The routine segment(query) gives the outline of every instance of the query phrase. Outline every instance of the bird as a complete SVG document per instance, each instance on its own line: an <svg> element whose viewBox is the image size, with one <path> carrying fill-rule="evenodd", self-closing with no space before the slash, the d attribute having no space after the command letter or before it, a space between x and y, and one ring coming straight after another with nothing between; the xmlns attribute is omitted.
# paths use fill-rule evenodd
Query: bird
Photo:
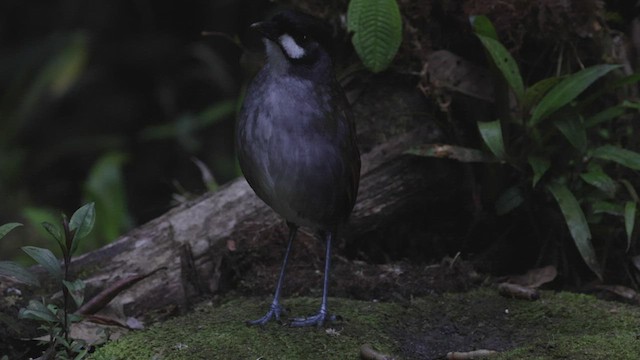
<svg viewBox="0 0 640 360"><path fill-rule="evenodd" d="M329 313L327 304L331 258L331 248L339 230L347 221L355 203L359 185L361 161L357 143L355 126L349 103L336 77L330 50L332 42L330 27L323 21L311 15L295 10L283 10L267 20L253 24L249 28L258 32L265 46L266 62L247 87L242 106L237 118L235 144L240 167L247 181L258 197L285 219L289 232L287 245L271 305L264 316L256 320L247 321L247 325L264 325L273 320L282 322L281 317L285 312L280 299L288 259L299 227L305 227L317 233L326 245L322 298L319 310L315 315L290 319L289 325L295 327L323 326L337 319Z"/></svg>

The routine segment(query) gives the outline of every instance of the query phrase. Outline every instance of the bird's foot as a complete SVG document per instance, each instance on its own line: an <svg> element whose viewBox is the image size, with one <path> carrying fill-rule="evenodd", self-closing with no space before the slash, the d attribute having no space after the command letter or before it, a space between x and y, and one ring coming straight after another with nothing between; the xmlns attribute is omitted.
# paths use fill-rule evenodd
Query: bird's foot
<svg viewBox="0 0 640 360"><path fill-rule="evenodd" d="M314 326L321 327L325 325L326 323L331 322L337 321L339 317L335 315L329 315L326 310L322 310L317 314L309 317L299 318L295 318L290 321L289 325L292 327L305 327Z"/></svg>
<svg viewBox="0 0 640 360"><path fill-rule="evenodd" d="M262 318L254 320L247 321L246 324L250 326L257 325L263 326L274 318L276 321L280 322L280 316L287 311L278 303L273 303L270 308L267 312Z"/></svg>

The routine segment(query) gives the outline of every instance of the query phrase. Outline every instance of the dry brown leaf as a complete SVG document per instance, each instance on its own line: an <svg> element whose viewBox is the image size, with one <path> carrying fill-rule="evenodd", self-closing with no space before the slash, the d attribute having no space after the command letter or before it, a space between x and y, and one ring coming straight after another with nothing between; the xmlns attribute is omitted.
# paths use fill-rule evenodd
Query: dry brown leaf
<svg viewBox="0 0 640 360"><path fill-rule="evenodd" d="M523 275L510 276L506 282L519 285L530 288L537 288L546 283L553 281L557 275L557 271L555 266L550 265L544 267L532 269Z"/></svg>
<svg viewBox="0 0 640 360"><path fill-rule="evenodd" d="M613 293L626 300L629 300L635 303L640 304L640 295L634 290L630 288L620 285L597 285L593 288L604 290Z"/></svg>
<svg viewBox="0 0 640 360"><path fill-rule="evenodd" d="M528 287L517 284L507 283L502 283L498 285L498 291L500 295L507 297L529 300L536 300L540 298L540 294L538 290Z"/></svg>

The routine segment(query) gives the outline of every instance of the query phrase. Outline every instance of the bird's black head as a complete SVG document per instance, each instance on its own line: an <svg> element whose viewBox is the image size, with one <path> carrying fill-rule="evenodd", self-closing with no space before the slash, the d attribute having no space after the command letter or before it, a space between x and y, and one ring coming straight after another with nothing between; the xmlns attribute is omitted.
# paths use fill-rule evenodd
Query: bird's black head
<svg viewBox="0 0 640 360"><path fill-rule="evenodd" d="M253 24L252 27L260 32L264 38L277 45L284 56L290 61L296 63L312 63L320 57L321 53L326 54L330 48L331 40L331 28L323 21L310 15L294 10L286 10L275 15L269 20Z"/></svg>

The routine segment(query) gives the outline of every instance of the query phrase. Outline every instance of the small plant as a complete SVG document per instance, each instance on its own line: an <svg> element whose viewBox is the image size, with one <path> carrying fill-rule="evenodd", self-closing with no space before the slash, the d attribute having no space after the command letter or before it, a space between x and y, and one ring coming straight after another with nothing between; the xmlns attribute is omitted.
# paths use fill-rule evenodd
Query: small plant
<svg viewBox="0 0 640 360"><path fill-rule="evenodd" d="M640 154L621 146L633 138L633 129L628 128L617 131L612 123L625 115L640 110L640 102L627 100L608 108L601 100L619 87L640 82L640 73L628 76L602 87L588 96L583 96L586 90L597 81L621 66L613 64L595 65L567 75L545 78L530 86L525 85L517 63L506 48L500 43L492 23L484 16L477 16L470 19L475 33L484 47L489 63L507 85L515 103L496 103L501 117L493 121L476 123L480 137L493 156L478 150L452 145L428 145L408 150L412 154L431 157L446 157L465 162L483 162L492 168L496 162L506 164L514 170L504 177L494 177L486 183L497 188L486 192L499 194L494 197L496 214L500 217L526 205L528 219L537 212L554 207L558 209L582 258L592 271L601 279L603 275L602 262L598 261L592 239L592 230L596 228L595 237L600 240L620 238L626 235L626 251L633 247L639 197L631 181L625 177L640 169Z"/></svg>
<svg viewBox="0 0 640 360"><path fill-rule="evenodd" d="M80 316L70 313L72 300L78 308L84 302L84 282L78 279L72 280L69 273L69 269L71 258L76 251L80 240L88 235L94 226L95 218L95 204L91 203L83 206L74 213L70 219L62 215L61 227L47 222L41 223L47 232L55 239L63 254L63 260L62 265L52 252L48 249L30 246L23 246L22 250L44 268L63 292L61 307L44 299L38 300L31 300L26 308L20 309L19 317L23 319L30 319L40 323L40 328L46 331L50 337L48 353L55 354L55 359L82 359L88 354L88 348L83 341L70 339L70 324L81 320ZM11 277L23 283L34 286L40 286L38 279L28 270L13 262L3 261L0 265L0 275ZM16 223L11 223L0 226L0 238L4 237L8 232L22 224Z"/></svg>
<svg viewBox="0 0 640 360"><path fill-rule="evenodd" d="M621 177L616 181L607 172L617 164L632 170L640 170L640 154L622 147L616 139L605 133L600 125L618 117L639 104L627 102L599 111L592 115L595 100L600 96L615 89L615 85L622 85L637 82L640 78L637 74L584 99L579 99L580 95L595 82L621 65L603 64L585 68L570 75L546 78L529 87L525 87L517 64L505 47L499 42L493 25L485 16L472 17L472 25L489 58L513 92L517 109L507 112L508 116L494 121L478 123L479 132L485 144L498 159L510 165L520 173L522 181L509 187L496 199L497 214L505 214L521 206L533 188L543 189L556 201L563 216L569 231L584 261L598 277L602 279L602 269L594 251L590 224L599 224L603 213L621 216L627 238L627 251L631 245L637 210L638 196L630 182ZM508 129L509 137L505 138L502 129ZM627 191L618 191L621 186Z"/></svg>

